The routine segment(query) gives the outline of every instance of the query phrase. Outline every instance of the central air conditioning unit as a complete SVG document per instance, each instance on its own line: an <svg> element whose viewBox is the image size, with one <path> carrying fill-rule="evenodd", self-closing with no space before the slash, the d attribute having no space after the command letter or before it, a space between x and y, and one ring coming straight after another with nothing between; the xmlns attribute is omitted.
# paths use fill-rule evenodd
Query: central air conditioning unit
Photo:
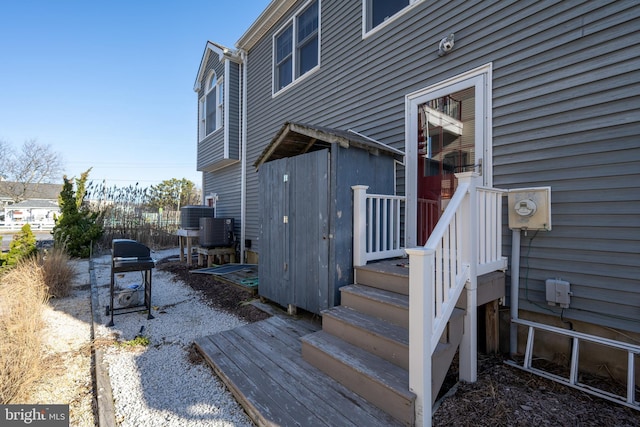
<svg viewBox="0 0 640 427"><path fill-rule="evenodd" d="M209 248L218 247L229 247L233 245L235 240L234 235L234 218L216 218L202 217L199 221L199 233L198 240L201 247Z"/></svg>
<svg viewBox="0 0 640 427"><path fill-rule="evenodd" d="M215 209L212 207L201 205L203 206L195 205L187 205L189 206L184 206L180 209L181 213L180 221L182 229L191 230L199 230L200 225L199 223L199 219L205 217L211 218L215 216Z"/></svg>

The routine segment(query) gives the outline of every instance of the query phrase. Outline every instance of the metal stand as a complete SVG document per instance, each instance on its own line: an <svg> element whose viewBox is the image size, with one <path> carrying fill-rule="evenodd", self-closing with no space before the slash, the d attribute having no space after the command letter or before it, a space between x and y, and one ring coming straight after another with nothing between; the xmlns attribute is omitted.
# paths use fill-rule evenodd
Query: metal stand
<svg viewBox="0 0 640 427"><path fill-rule="evenodd" d="M110 288L110 304L106 309L106 314L111 316L110 321L107 326L114 326L113 316L117 314L123 314L140 311L147 310L148 314L147 319L153 319L151 312L152 269L155 265L154 261L132 262L119 262L113 259L112 260ZM144 284L144 301L141 305L119 308L114 308L114 297L116 293L115 286L115 274L125 272L130 272L132 271L139 271L143 272Z"/></svg>

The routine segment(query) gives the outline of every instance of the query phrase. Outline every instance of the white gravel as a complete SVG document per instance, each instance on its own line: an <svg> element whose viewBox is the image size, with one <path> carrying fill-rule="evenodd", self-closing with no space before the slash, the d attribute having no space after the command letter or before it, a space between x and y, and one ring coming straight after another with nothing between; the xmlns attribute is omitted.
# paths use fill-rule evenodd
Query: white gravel
<svg viewBox="0 0 640 427"><path fill-rule="evenodd" d="M93 410L93 394L91 354L91 326L92 322L89 262L84 260L73 260L72 264L77 273L71 284L71 293L68 297L51 299L43 310L44 328L42 332L43 344L42 350L48 369L37 384L30 397L30 403L51 404L70 404L70 425L76 427L92 427L96 425Z"/></svg>
<svg viewBox="0 0 640 427"><path fill-rule="evenodd" d="M152 270L152 313L155 319L147 320L147 314L140 312L115 315L113 328L104 326L109 321L104 309L109 303L110 255L94 259L94 268L97 285L99 304L100 324L95 326L95 339L116 337L120 342L134 339L140 332L150 340L149 346L125 346L111 345L104 349L104 360L108 367L113 394L117 424L125 426L252 426L252 423L242 408L207 365L191 363L188 358L188 349L196 338L240 326L244 323L235 316L214 309L205 304L196 292L180 281L174 281L172 274L156 269ZM140 272L125 273L124 283L140 282ZM158 260L178 253L177 249L151 254Z"/></svg>

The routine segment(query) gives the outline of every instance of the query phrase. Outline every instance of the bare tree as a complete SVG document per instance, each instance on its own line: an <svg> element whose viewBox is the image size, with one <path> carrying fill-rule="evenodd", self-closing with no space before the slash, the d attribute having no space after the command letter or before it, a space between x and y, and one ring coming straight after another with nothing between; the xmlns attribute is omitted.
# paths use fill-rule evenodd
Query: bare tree
<svg viewBox="0 0 640 427"><path fill-rule="evenodd" d="M62 170L62 159L60 154L54 151L50 145L38 143L35 139L24 141L20 151L13 150L6 141L0 141L0 176L3 180L0 186L0 194L10 198L15 202L19 202L28 198L28 193L38 191L39 184L52 182L61 178Z"/></svg>
<svg viewBox="0 0 640 427"><path fill-rule="evenodd" d="M6 141L0 139L0 181L7 180L7 174L6 167L8 160L9 155L11 148Z"/></svg>

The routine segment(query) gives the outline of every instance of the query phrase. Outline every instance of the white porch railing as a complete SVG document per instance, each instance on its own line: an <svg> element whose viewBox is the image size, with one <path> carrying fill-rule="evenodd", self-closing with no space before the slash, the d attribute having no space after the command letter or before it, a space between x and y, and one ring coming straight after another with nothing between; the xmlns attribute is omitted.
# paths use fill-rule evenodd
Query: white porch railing
<svg viewBox="0 0 640 427"><path fill-rule="evenodd" d="M461 294L466 288L467 300L463 339L460 348L460 379L474 383L477 378L477 339L476 335L477 303L477 276L507 268L507 260L502 255L502 197L506 190L478 187L479 176L475 173L456 174L458 186L453 196L429 237L424 247L404 249L400 246L400 225L406 197L366 194L367 186L353 186L354 194L354 266L364 265L369 261L409 254L409 335L410 353L409 368L410 388L416 395L416 426L431 426L431 370L432 356Z"/></svg>
<svg viewBox="0 0 640 427"><path fill-rule="evenodd" d="M354 235L353 239L354 253L354 267L365 265L369 261L404 256L405 252L401 244L401 215L404 210L405 197L373 194L367 194L368 186L357 185L352 187L354 194Z"/></svg>
<svg viewBox="0 0 640 427"><path fill-rule="evenodd" d="M409 307L410 322L409 333L410 354L409 367L410 388L416 395L416 425L431 426L431 363L433 353L463 290L467 291L467 303L463 337L459 353L461 380L475 382L477 378L477 338L475 333L477 326L477 277L482 274L506 268L506 259L501 256L501 197L504 191L477 187L478 175L474 173L457 174L458 187L447 207L424 247L405 250L410 256L409 290L410 294Z"/></svg>

